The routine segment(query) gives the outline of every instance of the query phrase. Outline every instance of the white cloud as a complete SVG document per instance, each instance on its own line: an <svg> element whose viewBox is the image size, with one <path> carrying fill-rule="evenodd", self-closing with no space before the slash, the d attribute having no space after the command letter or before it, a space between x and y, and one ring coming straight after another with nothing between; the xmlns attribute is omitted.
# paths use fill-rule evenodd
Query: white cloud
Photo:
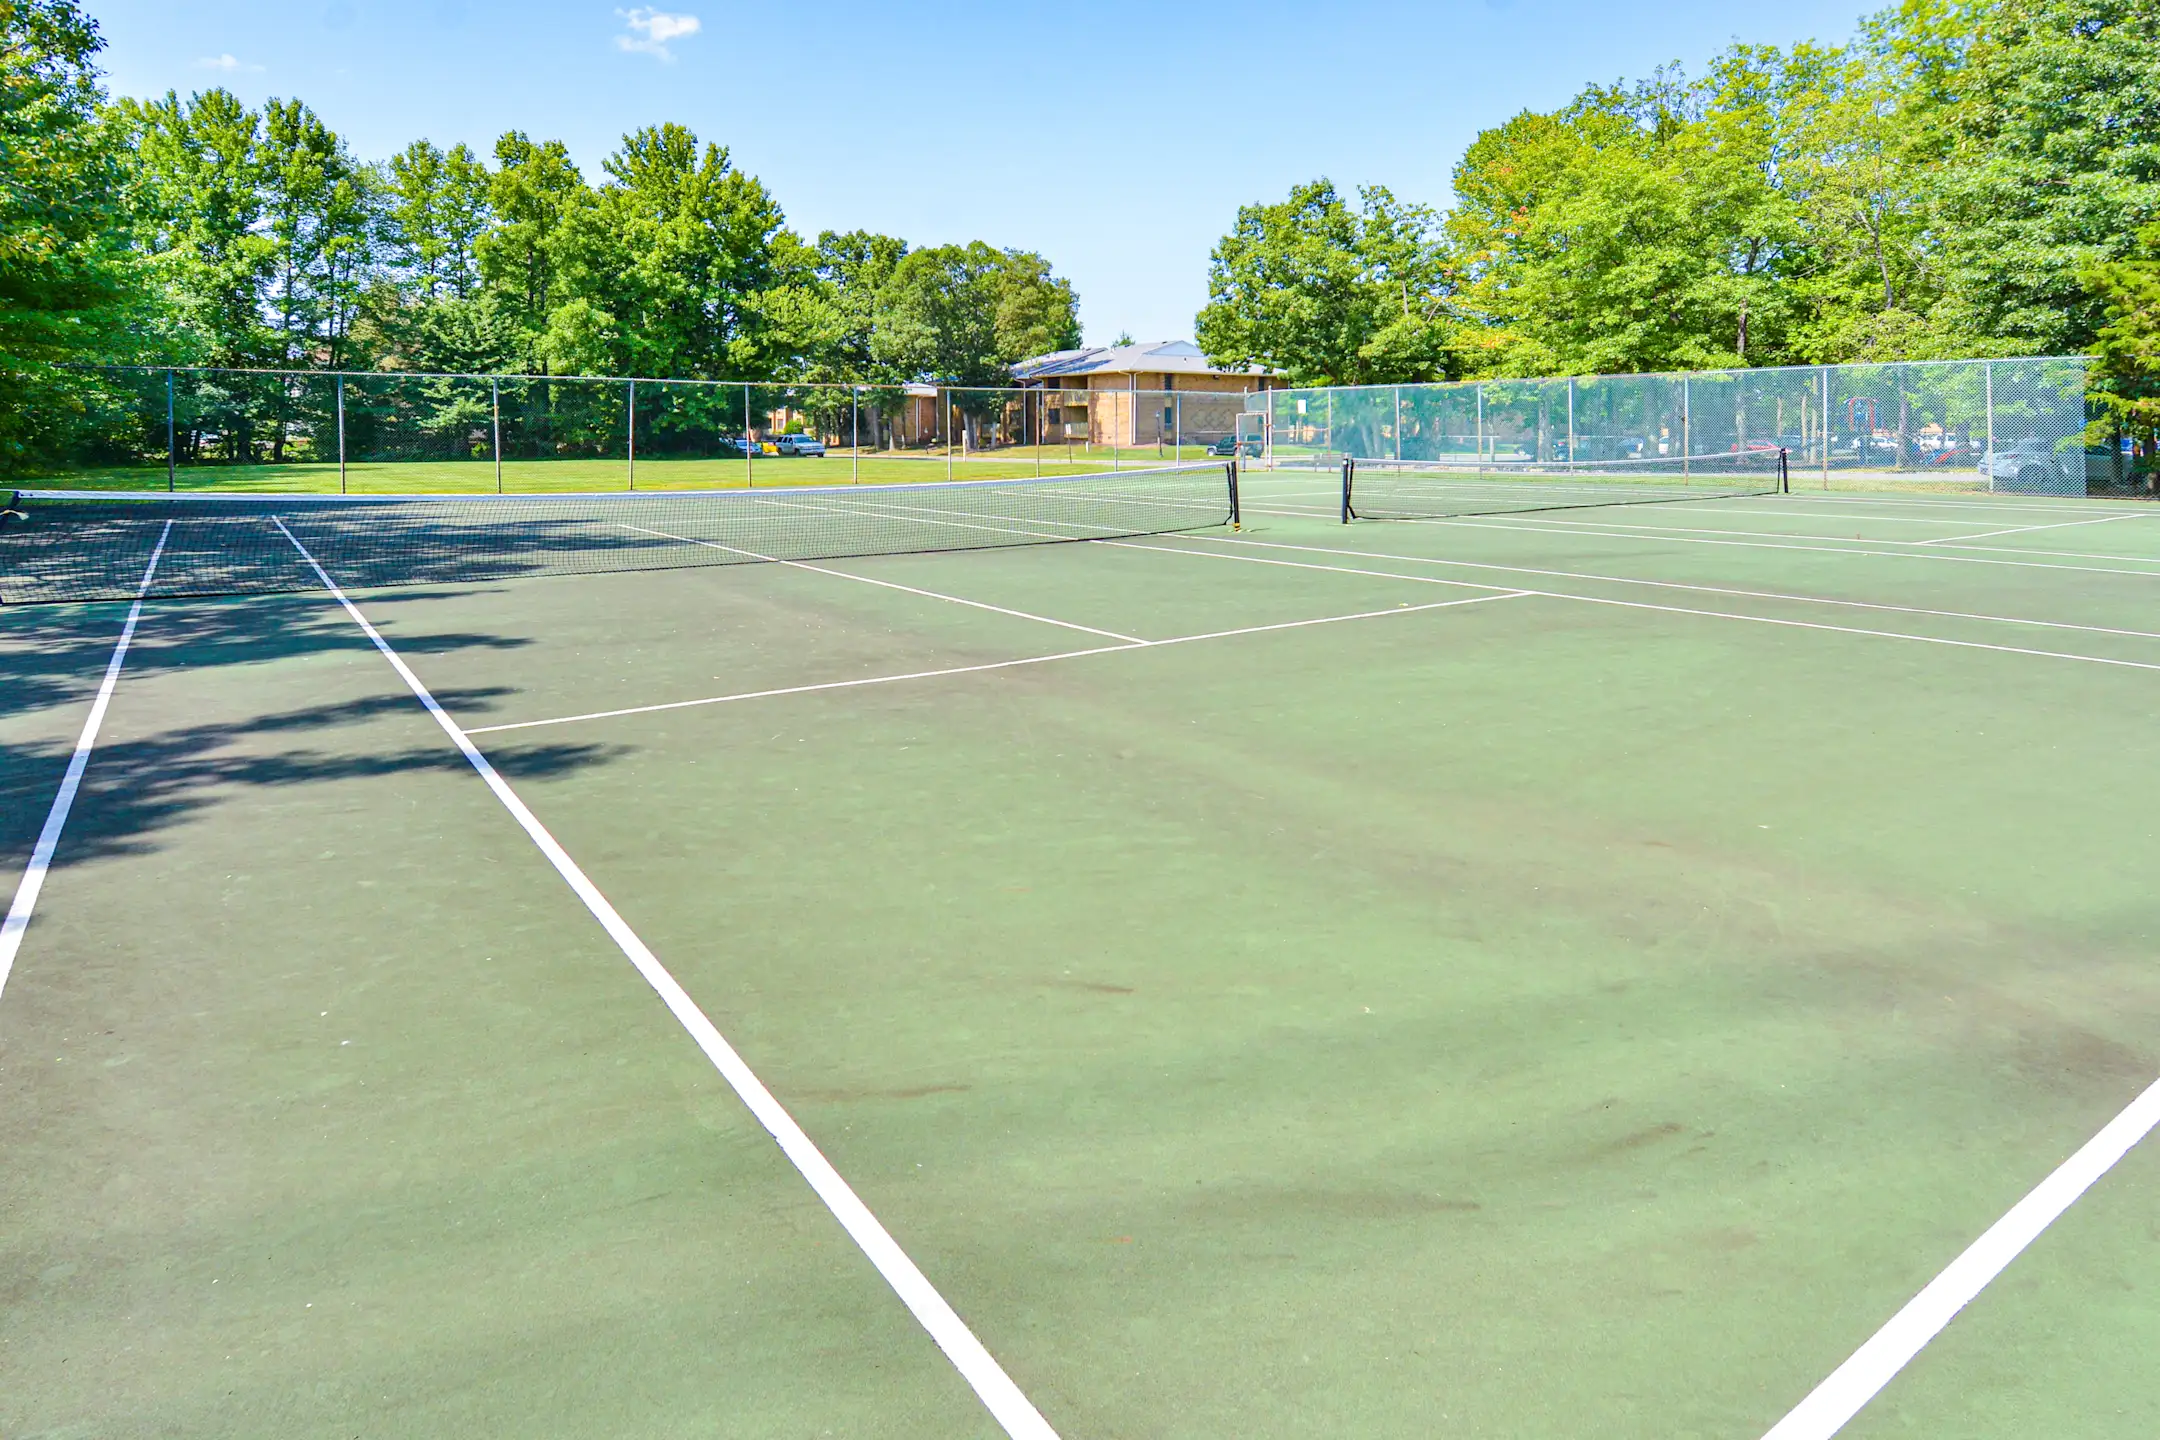
<svg viewBox="0 0 2160 1440"><path fill-rule="evenodd" d="M694 15L669 13L648 7L640 7L627 11L617 11L631 33L615 36L617 48L625 52L651 54L664 61L673 61L668 42L699 33L701 21Z"/></svg>
<svg viewBox="0 0 2160 1440"><path fill-rule="evenodd" d="M230 53L224 53L217 56L200 58L195 63L197 67L228 73L260 73L266 68L262 65L240 61Z"/></svg>

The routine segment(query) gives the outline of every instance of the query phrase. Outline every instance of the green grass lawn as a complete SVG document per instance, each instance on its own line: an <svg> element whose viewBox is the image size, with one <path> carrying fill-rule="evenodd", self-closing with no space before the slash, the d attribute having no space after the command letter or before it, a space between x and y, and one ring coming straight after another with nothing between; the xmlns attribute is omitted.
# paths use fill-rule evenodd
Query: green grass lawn
<svg viewBox="0 0 2160 1440"><path fill-rule="evenodd" d="M822 458L762 457L747 463L740 459L640 459L635 468L636 489L709 489L836 484L903 484L955 479L1001 479L1035 475L1082 474L1210 459L1204 446L1121 448L1046 447L948 456L941 452L834 452ZM491 493L497 490L497 469L491 461L425 461L421 462L350 462L345 468L343 488L350 493ZM342 486L336 464L290 463L279 465L188 466L177 471L174 489L190 492L337 493ZM506 462L501 466L500 487L505 493L555 493L632 488L631 466L621 458ZM28 488L162 491L168 475L162 466L81 470L42 478Z"/></svg>

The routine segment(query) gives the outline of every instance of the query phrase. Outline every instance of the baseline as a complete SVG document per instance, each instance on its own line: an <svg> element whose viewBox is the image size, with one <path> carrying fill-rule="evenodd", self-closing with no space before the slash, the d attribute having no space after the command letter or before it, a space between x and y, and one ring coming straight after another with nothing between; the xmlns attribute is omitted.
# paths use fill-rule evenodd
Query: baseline
<svg viewBox="0 0 2160 1440"><path fill-rule="evenodd" d="M0 993L5 989L96 742L141 615L145 600L175 521L167 520L163 525L85 721L53 801L5 917L0 920Z"/></svg>
<svg viewBox="0 0 2160 1440"><path fill-rule="evenodd" d="M792 695L985 672L1135 650L1162 648L1196 642L1406 614L1527 596L1531 592L1434 580L1426 583L1458 583L1466 587L1501 591L1462 599L1262 625L1077 650L980 664L835 681L650 704L535 720L471 727L464 732L471 735L527 729Z"/></svg>
<svg viewBox="0 0 2160 1440"><path fill-rule="evenodd" d="M718 1070L1013 1440L1057 1440L1055 1431L691 997L349 597L283 523L271 517L329 593L358 626Z"/></svg>

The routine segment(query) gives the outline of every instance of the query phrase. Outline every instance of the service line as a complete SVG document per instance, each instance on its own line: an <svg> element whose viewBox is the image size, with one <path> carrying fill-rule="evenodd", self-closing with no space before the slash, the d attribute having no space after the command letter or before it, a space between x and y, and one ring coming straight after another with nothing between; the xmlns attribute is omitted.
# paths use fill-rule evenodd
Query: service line
<svg viewBox="0 0 2160 1440"><path fill-rule="evenodd" d="M988 603L841 571L803 561L786 560L741 548L635 525L622 524L620 528L742 556L752 560L774 563L818 574L937 600L1133 644L1141 643L1139 638L1055 618L1007 608Z"/></svg>
<svg viewBox="0 0 2160 1440"><path fill-rule="evenodd" d="M143 605L174 523L168 519L163 525L93 701L33 851L4 919L0 919L0 993L7 983L59 841L77 795L141 615Z"/></svg>
<svg viewBox="0 0 2160 1440"><path fill-rule="evenodd" d="M1414 577L1402 578L1498 592L1459 599L1230 629L970 665L866 677L704 697L519 722L470 727L464 732L471 735L520 730L809 693L987 672L1095 656L1400 615L1525 596L1534 592Z"/></svg>
<svg viewBox="0 0 2160 1440"><path fill-rule="evenodd" d="M2036 524L1984 532L1976 535L1952 537L1948 540L1935 540L1914 542L1928 545L1945 544L1951 541L1967 541L2011 535L2113 522L2121 519L2144 518L2134 512L2078 520Z"/></svg>

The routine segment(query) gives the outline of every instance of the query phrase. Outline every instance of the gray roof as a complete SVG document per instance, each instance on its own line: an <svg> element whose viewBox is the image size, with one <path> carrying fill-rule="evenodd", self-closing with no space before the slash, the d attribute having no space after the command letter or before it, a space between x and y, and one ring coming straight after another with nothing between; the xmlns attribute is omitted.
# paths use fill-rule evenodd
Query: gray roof
<svg viewBox="0 0 2160 1440"><path fill-rule="evenodd" d="M1092 347L1056 352L1024 360L1011 366L1014 379L1024 381L1064 376L1140 372L1197 375L1264 375L1272 373L1260 366L1220 367L1210 365L1199 348L1190 341L1175 340L1110 347Z"/></svg>

